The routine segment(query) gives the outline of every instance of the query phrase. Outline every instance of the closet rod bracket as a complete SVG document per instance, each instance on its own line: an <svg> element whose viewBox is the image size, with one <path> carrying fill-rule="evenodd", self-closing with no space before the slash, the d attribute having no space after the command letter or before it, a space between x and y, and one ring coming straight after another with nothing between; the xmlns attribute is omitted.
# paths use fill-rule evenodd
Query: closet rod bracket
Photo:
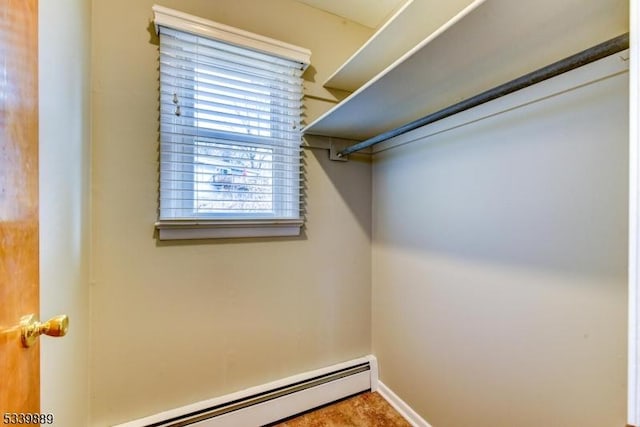
<svg viewBox="0 0 640 427"><path fill-rule="evenodd" d="M353 144L353 141L337 140L335 138L331 138L329 149L329 156L330 160L335 161L347 162L349 159L349 154L345 155L341 154L343 150Z"/></svg>

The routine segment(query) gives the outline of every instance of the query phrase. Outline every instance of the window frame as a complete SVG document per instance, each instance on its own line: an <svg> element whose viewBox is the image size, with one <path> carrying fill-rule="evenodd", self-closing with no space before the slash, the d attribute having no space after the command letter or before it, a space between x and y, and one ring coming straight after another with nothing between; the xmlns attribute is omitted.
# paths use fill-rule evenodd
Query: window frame
<svg viewBox="0 0 640 427"><path fill-rule="evenodd" d="M302 215L291 219L271 218L261 215L254 217L250 214L243 214L243 218L225 218L222 214L213 219L205 215L198 215L191 218L168 219L159 218L155 224L159 240L253 237L298 236L303 223ZM270 55L278 56L301 63L304 70L310 62L311 52L307 49L195 16L154 4L153 9L155 26L157 35L161 26L199 36L213 39L249 49L260 51ZM274 194L273 207L276 208L277 200L281 195ZM280 148L285 149L274 144L274 158ZM194 137L194 145L193 156L196 157L195 148L197 137ZM274 171L273 184L279 179ZM212 129L210 134L214 135L218 132ZM196 173L194 160L193 174ZM192 188L192 193L197 190Z"/></svg>

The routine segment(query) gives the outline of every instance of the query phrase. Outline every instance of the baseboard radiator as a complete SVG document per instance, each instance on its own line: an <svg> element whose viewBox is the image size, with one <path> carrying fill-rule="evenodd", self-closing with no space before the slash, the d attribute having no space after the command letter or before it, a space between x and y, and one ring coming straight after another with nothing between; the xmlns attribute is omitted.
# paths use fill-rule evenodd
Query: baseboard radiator
<svg viewBox="0 0 640 427"><path fill-rule="evenodd" d="M213 427L263 426L364 391L377 390L378 378L377 362L373 355L361 358L301 374L218 398L205 401L122 424L114 427L180 427L184 426Z"/></svg>

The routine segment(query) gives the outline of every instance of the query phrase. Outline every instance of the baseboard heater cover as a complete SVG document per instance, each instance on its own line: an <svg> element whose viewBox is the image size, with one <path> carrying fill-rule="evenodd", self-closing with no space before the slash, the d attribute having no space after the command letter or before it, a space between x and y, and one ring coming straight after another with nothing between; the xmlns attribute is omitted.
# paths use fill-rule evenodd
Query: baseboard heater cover
<svg viewBox="0 0 640 427"><path fill-rule="evenodd" d="M119 425L114 427L181 427L185 426L214 427L260 426L278 421L352 395L369 390L376 391L378 382L378 371L376 358L372 355L297 375L221 397L197 403Z"/></svg>

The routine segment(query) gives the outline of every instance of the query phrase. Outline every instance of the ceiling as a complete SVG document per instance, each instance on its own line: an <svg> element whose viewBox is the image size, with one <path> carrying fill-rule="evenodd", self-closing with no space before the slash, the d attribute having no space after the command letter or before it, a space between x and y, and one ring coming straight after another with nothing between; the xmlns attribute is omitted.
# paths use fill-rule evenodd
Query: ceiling
<svg viewBox="0 0 640 427"><path fill-rule="evenodd" d="M386 22L387 19L404 4L409 0L296 0L313 7L350 20L371 28L376 29Z"/></svg>

